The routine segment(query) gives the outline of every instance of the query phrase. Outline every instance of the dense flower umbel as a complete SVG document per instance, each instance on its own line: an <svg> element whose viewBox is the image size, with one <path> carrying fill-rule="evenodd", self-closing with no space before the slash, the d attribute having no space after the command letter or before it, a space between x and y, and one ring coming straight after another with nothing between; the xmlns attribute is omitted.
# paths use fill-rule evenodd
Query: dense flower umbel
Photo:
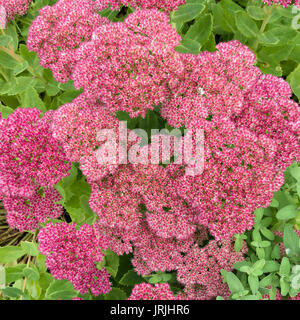
<svg viewBox="0 0 300 320"><path fill-rule="evenodd" d="M289 5L294 4L297 6L300 6L300 1L298 0L292 1L294 0L263 0L264 2L265 3L269 5L277 4L283 6L285 8L287 8Z"/></svg>
<svg viewBox="0 0 300 320"><path fill-rule="evenodd" d="M35 193L37 187L45 187L54 185L62 178L67 176L71 166L66 157L60 144L52 137L51 126L53 111L48 111L40 120L40 115L41 111L37 109L22 109L20 108L15 111L6 119L0 119L0 188L3 184L2 193L8 196L13 196L29 197Z"/></svg>
<svg viewBox="0 0 300 320"><path fill-rule="evenodd" d="M178 67L174 58L177 54L173 48L180 43L180 37L168 22L169 18L163 13L156 10L148 10L144 11L136 11L127 18L124 23L107 24L94 31L91 41L82 45L77 52L77 59L80 60L75 67L72 77L75 87L84 89L83 95L93 101L100 100L110 112L120 110L129 112L131 117L145 116L148 109L153 110L154 106L165 100L168 92L166 84L172 73Z"/></svg>
<svg viewBox="0 0 300 320"><path fill-rule="evenodd" d="M42 122L53 128L53 139L58 139L70 160L78 162L91 187L90 207L100 218L93 227L84 226L77 230L73 224L49 225L40 232L41 251L47 255L47 265L56 278L71 280L76 289L84 293L90 289L94 295L109 292L110 286L107 273L96 269L95 263L102 260L102 249L109 248L120 255L131 252L133 256L132 264L138 274L147 275L153 272L177 271L177 279L185 287L182 297L194 299L212 299L219 295L226 298L230 293L220 274L220 269L231 270L234 263L242 260L245 248L237 254L233 248L232 236L252 228L255 208L268 206L273 196L283 183L283 171L295 158L299 160L299 106L291 100L291 91L286 82L269 75L263 75L254 64L256 60L251 50L237 41L218 44L216 52L204 52L197 56L180 54L173 49L180 43L180 37L169 23L169 16L153 8L153 1L81 1L60 0L55 6L44 8L31 28L28 44L31 49L37 51L44 66L50 67L59 81L73 80L76 88L82 88L83 92L76 100L59 108L52 119ZM114 117L116 111L127 111L131 117L145 116L148 110L153 110L155 105L161 105L161 113L171 126L205 130L205 157L203 173L195 176L185 175L185 169L193 169L190 165L179 166L174 164L167 166L140 164L99 164L99 156L104 158L113 147L98 140L98 129L117 129L118 123ZM113 23L101 18L96 12L109 4L114 8L121 4L152 9L136 11L122 22ZM36 172L27 183L19 182L23 188L12 183L14 175L0 172L0 194L7 192L6 183L15 191L14 196L26 195L44 180ZM173 297L167 286L158 294L153 287L143 284L134 288L133 298ZM166 11L172 10L170 2L156 2L157 6ZM3 164L21 160L14 156L0 163L10 174L11 163L7 169ZM10 144L21 138L11 127L12 136ZM139 148L139 155L143 155L149 146ZM22 164L22 173L27 167L30 175L31 166ZM215 239L210 241L208 230ZM174 8L182 2L173 2ZM2 142L0 149L6 147Z"/></svg>
<svg viewBox="0 0 300 320"><path fill-rule="evenodd" d="M100 181L91 184L92 190L90 201L90 206L99 215L99 223L107 227L116 227L126 229L130 229L139 225L144 217L152 231L160 237L168 239L174 237L181 240L191 237L196 229L196 225L192 222L195 212L192 208L182 202L184 201L175 195L168 190L169 181L169 177L166 169L160 166L128 165L120 167L118 171L114 175Z"/></svg>
<svg viewBox="0 0 300 320"><path fill-rule="evenodd" d="M234 40L227 43L221 43L217 45L218 50L214 52L203 52L198 55L182 55L175 57L181 62L181 68L177 68L176 73L169 82L170 98L162 107L161 112L162 116L166 118L171 126L176 127L184 126L189 127L189 123L195 119L205 119L217 116L230 117L241 113L244 102L244 97L247 92L256 82L261 73L258 68L253 66L255 59L255 55L251 52L249 48Z"/></svg>
<svg viewBox="0 0 300 320"><path fill-rule="evenodd" d="M59 223L54 225L49 223L46 227L42 229L38 235L38 240L40 243L39 251L46 256L46 264L53 276L57 279L66 279L71 281L75 289L80 291L81 295L90 292L95 296L107 293L111 290L111 284L109 281L109 275L105 269L97 270L96 263L102 261L104 254L102 250L107 250L108 240L104 235L100 234L94 226L84 225L77 230L75 224Z"/></svg>
<svg viewBox="0 0 300 320"><path fill-rule="evenodd" d="M161 284L155 284L153 287L151 284L147 283L142 283L134 286L131 295L128 300L178 300L182 297L181 296L177 297L173 295L175 294L171 291L169 284L165 283Z"/></svg>
<svg viewBox="0 0 300 320"><path fill-rule="evenodd" d="M295 159L300 161L300 124L299 120L300 114L299 105L291 99L292 95L291 89L288 83L282 79L271 75L260 75L255 84L248 92L245 98L245 102L241 114L233 119L238 127L248 128L259 137L268 137L275 143L277 148L276 155L274 159L274 163L283 170L292 164Z"/></svg>
<svg viewBox="0 0 300 320"><path fill-rule="evenodd" d="M205 299L212 299L222 295L226 299L230 294L227 285L222 282L222 277L220 273L222 269L229 271L233 271L233 264L244 260L244 255L248 249L244 241L242 250L239 253L234 250L233 242L230 240L223 240L219 242L212 240L204 247L200 248L197 246L193 247L185 256L182 263L178 266L177 277L178 281L182 283L186 286L185 291L189 298L204 300Z"/></svg>
<svg viewBox="0 0 300 320"><path fill-rule="evenodd" d="M0 8L2 5L5 9L6 13L6 18L8 21L12 20L17 16L26 14L27 11L30 3L33 0L0 0Z"/></svg>
<svg viewBox="0 0 300 320"><path fill-rule="evenodd" d="M125 166L117 172L113 177L114 178L109 177L97 183L91 183L92 193L90 199L90 206L98 215L100 224L107 227L115 227L129 229L139 224L139 222L142 216L140 212L139 206L142 201L140 195L134 191L133 177L134 173L130 166Z"/></svg>
<svg viewBox="0 0 300 320"><path fill-rule="evenodd" d="M55 112L52 125L53 137L62 143L65 152L69 160L75 162L80 162L82 158L91 156L96 149L101 145L101 141L98 141L97 136L98 132L103 129L110 129L117 128L119 123L117 119L106 112L101 104L91 104L79 98L70 103L62 106Z"/></svg>
<svg viewBox="0 0 300 320"><path fill-rule="evenodd" d="M186 0L96 0L96 2L99 6L102 10L103 9L107 6L111 6L111 9L120 9L121 5L128 6L129 6L136 9L154 9L152 8L160 9L166 12L169 12L177 9L179 5L185 4Z"/></svg>
<svg viewBox="0 0 300 320"><path fill-rule="evenodd" d="M53 111L48 111L40 120L40 115L41 111L37 109L18 109L6 119L0 119L0 196L3 200L3 205L7 212L7 221L11 228L16 228L21 231L28 230L35 230L40 224L45 222L51 218L57 218L63 213L63 209L61 205L56 203L61 200L61 196L52 186L57 183L60 179L68 175L70 164L67 159L60 144L52 137L51 126Z"/></svg>
<svg viewBox="0 0 300 320"><path fill-rule="evenodd" d="M65 82L69 79L76 60L75 51L82 43L91 39L92 32L98 27L109 22L109 20L100 16L97 12L98 9L93 0L59 0L55 5L43 7L40 11L40 15L35 20L30 27L28 36L27 45L29 50L37 52L40 58L40 62L43 67L51 69L56 79L61 82Z"/></svg>
<svg viewBox="0 0 300 320"><path fill-rule="evenodd" d="M177 169L176 179L172 182L178 196L183 198L191 206L196 210L195 222L208 227L211 233L217 240L230 238L236 233L242 233L247 229L251 229L253 225L253 211L259 207L267 207L273 196L273 192L279 189L284 180L283 175L274 164L274 158L276 147L273 141L265 137L258 138L247 129L236 129L231 121L223 119L223 122L208 122L205 132L205 141L204 156L205 160L203 173L195 176L187 176L181 169ZM194 128L203 127L195 122ZM176 167L172 169L176 172Z"/></svg>
<svg viewBox="0 0 300 320"><path fill-rule="evenodd" d="M3 202L4 207L7 213L7 222L12 229L16 228L21 232L29 230L33 231L37 228L39 228L41 223L44 223L51 219L57 218L63 214L63 208L60 204L56 204L61 200L61 197L57 191L57 190L51 187L47 187L40 190L36 189L35 193L29 198L13 197L8 196L4 197Z"/></svg>
<svg viewBox="0 0 300 320"><path fill-rule="evenodd" d="M203 174L194 177L184 176L174 182L177 195L182 197L198 211L197 221L206 226L217 239L229 238L235 233L241 233L253 226L253 212L256 208L269 206L274 192L278 190L284 181L282 171L300 157L299 148L299 120L300 113L299 106L291 100L291 89L285 81L270 75L262 75L258 68L254 67L255 56L248 48L237 41L231 41L227 43L220 43L216 52L205 52L197 56L188 55L180 57L184 67L170 83L169 87L172 93L170 103L162 106L162 114L173 127L185 126L192 130L205 129L205 161Z"/></svg>

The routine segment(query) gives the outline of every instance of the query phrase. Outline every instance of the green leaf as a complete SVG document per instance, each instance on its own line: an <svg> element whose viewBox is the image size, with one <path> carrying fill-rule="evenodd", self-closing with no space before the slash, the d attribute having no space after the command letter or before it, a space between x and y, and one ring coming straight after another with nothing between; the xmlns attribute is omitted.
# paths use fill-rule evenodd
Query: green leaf
<svg viewBox="0 0 300 320"><path fill-rule="evenodd" d="M13 38L7 35L0 35L0 46L7 47L8 47L8 44L11 43L13 39L11 39Z"/></svg>
<svg viewBox="0 0 300 320"><path fill-rule="evenodd" d="M200 44L201 48L209 38L211 34L212 31L213 19L211 14L204 14L206 15L201 15L189 29L185 36L184 35L184 39L190 39L196 41Z"/></svg>
<svg viewBox="0 0 300 320"><path fill-rule="evenodd" d="M127 297L126 293L122 290L118 288L112 288L112 289L109 293L104 296L105 300L123 300L127 299Z"/></svg>
<svg viewBox="0 0 300 320"><path fill-rule="evenodd" d="M183 39L181 42L181 44L175 48L177 52L182 53L188 53L195 54L199 54L201 46L200 43L194 40L188 39Z"/></svg>
<svg viewBox="0 0 300 320"><path fill-rule="evenodd" d="M280 278L280 279L281 295L284 296L285 296L289 293L290 287L289 283L283 278Z"/></svg>
<svg viewBox="0 0 300 320"><path fill-rule="evenodd" d="M23 72L24 71L28 68L28 64L27 61L22 61L22 63L20 63L17 65L16 66L13 70L13 75L16 76Z"/></svg>
<svg viewBox="0 0 300 320"><path fill-rule="evenodd" d="M22 291L20 289L11 287L7 287L7 288L1 290L4 295L8 297L16 299L20 297L22 295Z"/></svg>
<svg viewBox="0 0 300 320"><path fill-rule="evenodd" d="M260 282L260 287L265 288L269 287L272 283L273 278L273 274L269 274L269 275L263 278Z"/></svg>
<svg viewBox="0 0 300 320"><path fill-rule="evenodd" d="M243 10L239 5L231 0L221 0L220 3L221 6L228 11L228 12L233 13Z"/></svg>
<svg viewBox="0 0 300 320"><path fill-rule="evenodd" d="M271 255L271 258L274 259L280 259L281 256L280 251L280 247L277 245L276 244L273 248Z"/></svg>
<svg viewBox="0 0 300 320"><path fill-rule="evenodd" d="M16 60L7 53L3 51L0 50L0 65L4 67L5 68L13 70L18 67L20 67L21 63Z"/></svg>
<svg viewBox="0 0 300 320"><path fill-rule="evenodd" d="M272 241L276 238L275 237L272 231L264 227L265 228L261 228L261 230L260 230L263 235L268 239Z"/></svg>
<svg viewBox="0 0 300 320"><path fill-rule="evenodd" d="M290 59L298 63L300 63L300 44L296 44L292 51L290 52L289 59Z"/></svg>
<svg viewBox="0 0 300 320"><path fill-rule="evenodd" d="M279 263L275 261L269 260L268 262L267 260L263 268L263 272L266 273L275 272L279 271L280 265Z"/></svg>
<svg viewBox="0 0 300 320"><path fill-rule="evenodd" d="M2 118L7 119L9 115L13 113L15 111L11 108L6 106L4 106L0 104L0 111Z"/></svg>
<svg viewBox="0 0 300 320"><path fill-rule="evenodd" d="M249 295L241 298L241 300L252 300L250 301L255 300L261 300L261 295L262 294L258 293L255 295Z"/></svg>
<svg viewBox="0 0 300 320"><path fill-rule="evenodd" d="M248 261L244 261L246 260L239 262L238 262L234 264L234 268L239 271L241 271L242 268L245 267L249 268L249 270L252 265L252 263Z"/></svg>
<svg viewBox="0 0 300 320"><path fill-rule="evenodd" d="M273 36L279 40L281 44L283 44L289 41L297 36L298 32L291 27L290 26L286 26L281 24L282 25L274 25L276 26L269 25L269 28L267 32L270 36L272 34Z"/></svg>
<svg viewBox="0 0 300 320"><path fill-rule="evenodd" d="M271 242L269 241L262 241L260 244L260 245L262 248L266 248L271 246Z"/></svg>
<svg viewBox="0 0 300 320"><path fill-rule="evenodd" d="M253 19L258 20L264 20L266 16L264 9L257 6L247 6L246 10L247 10L248 15Z"/></svg>
<svg viewBox="0 0 300 320"><path fill-rule="evenodd" d="M172 18L172 22L179 23L187 22L192 20L199 16L203 11L205 8L205 6L197 1L190 1L190 2L185 4L185 5L179 7L177 11L173 14Z"/></svg>
<svg viewBox="0 0 300 320"><path fill-rule="evenodd" d="M14 246L7 246L5 247L0 247L0 263L3 264L4 264L16 261L16 260L25 255L25 251L22 248Z"/></svg>
<svg viewBox="0 0 300 320"><path fill-rule="evenodd" d="M228 272L226 276L226 280L229 288L232 294L237 293L238 293L244 290L244 288L241 282L237 277L236 275L231 272Z"/></svg>
<svg viewBox="0 0 300 320"><path fill-rule="evenodd" d="M253 239L255 243L257 243L255 242L261 243L262 239L259 231L257 230L259 229L253 229L252 236ZM260 245L255 245L258 246Z"/></svg>
<svg viewBox="0 0 300 320"><path fill-rule="evenodd" d="M110 250L107 250L105 255L105 259L106 263L105 264L105 268L109 274L110 273L113 277L117 277L116 276L118 272L119 264L119 256L115 253Z"/></svg>
<svg viewBox="0 0 300 320"><path fill-rule="evenodd" d="M147 281L152 284L160 283L162 280L161 276L157 274L156 274L151 277L149 277L151 278Z"/></svg>
<svg viewBox="0 0 300 320"><path fill-rule="evenodd" d="M39 280L40 276L38 271L37 268L25 267L23 273L24 271L24 276L30 280L35 281Z"/></svg>
<svg viewBox="0 0 300 320"><path fill-rule="evenodd" d="M45 272L40 274L39 284L40 286L43 290L47 290L47 289L49 286L54 280L53 276L50 274Z"/></svg>
<svg viewBox="0 0 300 320"><path fill-rule="evenodd" d="M105 255L100 263L99 261L96 265L97 269L100 270L105 267L106 262Z"/></svg>
<svg viewBox="0 0 300 320"><path fill-rule="evenodd" d="M35 81L32 77L28 77L20 76L21 77L16 77L12 79L12 81L8 83L10 89L6 90L5 94L10 95L16 95L21 93L25 91L28 87L33 86L34 86L35 82Z"/></svg>
<svg viewBox="0 0 300 320"><path fill-rule="evenodd" d="M286 225L284 229L283 239L284 245L286 251L289 256L300 256L299 239L299 237L295 231L294 231L292 226L290 225Z"/></svg>
<svg viewBox="0 0 300 320"><path fill-rule="evenodd" d="M236 25L239 31L244 35L249 38L256 38L256 37L259 32L258 28L255 22L243 11L240 11L235 13L235 17Z"/></svg>
<svg viewBox="0 0 300 320"><path fill-rule="evenodd" d="M263 248L258 247L257 249L256 247L256 252L259 259L264 259L265 257L265 252Z"/></svg>
<svg viewBox="0 0 300 320"><path fill-rule="evenodd" d="M271 47L264 47L260 50L258 52L258 57L260 61L266 62L272 65L273 66L280 66L280 62L288 59L290 54L296 45L292 43L287 43L286 45Z"/></svg>
<svg viewBox="0 0 300 320"><path fill-rule="evenodd" d="M27 255L33 256L37 256L39 253L37 244L35 243L24 241L21 242L21 247Z"/></svg>
<svg viewBox="0 0 300 320"><path fill-rule="evenodd" d="M253 268L253 270L262 270L264 268L266 261L263 259L261 259L254 263Z"/></svg>
<svg viewBox="0 0 300 320"><path fill-rule="evenodd" d="M6 35L10 37L13 40L10 43L15 51L18 49L19 40L18 35L16 28L14 24L8 24L6 29L5 31Z"/></svg>
<svg viewBox="0 0 300 320"><path fill-rule="evenodd" d="M44 103L39 96L36 90L31 86L25 90L20 96L21 96L21 101L23 109L24 108L36 108L42 110L40 111L45 111L47 110Z"/></svg>
<svg viewBox="0 0 300 320"><path fill-rule="evenodd" d="M201 49L203 51L207 51L212 52L216 51L216 42L214 33L212 32L210 35L208 40L206 41Z"/></svg>
<svg viewBox="0 0 300 320"><path fill-rule="evenodd" d="M55 109L58 107L67 103L71 103L76 97L78 97L81 92L82 91L67 91L59 95L53 99L51 106L51 107Z"/></svg>
<svg viewBox="0 0 300 320"><path fill-rule="evenodd" d="M12 284L10 283L17 281L15 280L22 279L24 276L23 271L26 266L25 264L18 264L18 265L11 267L7 267L5 268L6 278L6 284Z"/></svg>
<svg viewBox="0 0 300 320"><path fill-rule="evenodd" d="M252 270L253 269L248 266L242 266L239 270L242 272L249 274L251 274Z"/></svg>
<svg viewBox="0 0 300 320"><path fill-rule="evenodd" d="M29 52L26 45L22 44L20 44L19 51L22 58L28 62L29 66L31 66L35 71L39 73L43 71L43 68L41 67L39 59L36 53L34 52Z"/></svg>
<svg viewBox="0 0 300 320"><path fill-rule="evenodd" d="M58 83L58 86L60 90L65 91L74 91L76 90L73 84L75 82L70 80L68 82L64 83Z"/></svg>
<svg viewBox="0 0 300 320"><path fill-rule="evenodd" d="M119 282L121 285L130 286L134 286L135 284L139 284L145 281L144 280L141 276L139 276L134 270L130 270L125 274L124 274L122 278L121 278Z"/></svg>
<svg viewBox="0 0 300 320"><path fill-rule="evenodd" d="M77 292L75 291L73 286L72 283L66 280L56 280L51 283L46 291L45 298L47 300L56 300L60 299L65 300L70 300L73 298L77 296Z"/></svg>
<svg viewBox="0 0 300 320"><path fill-rule="evenodd" d="M241 293L236 293L232 295L232 299L235 300L239 300L245 296L249 293L249 290L245 290L243 291L239 292Z"/></svg>
<svg viewBox="0 0 300 320"><path fill-rule="evenodd" d="M59 84L54 78L52 75L52 72L48 69L44 69L43 71L43 75L47 82L46 88L46 92L50 97L53 96L57 95L60 91L60 89L58 85Z"/></svg>
<svg viewBox="0 0 300 320"><path fill-rule="evenodd" d="M257 276L249 275L248 278L249 285L251 290L253 294L256 294L258 292L259 286L259 280Z"/></svg>
<svg viewBox="0 0 300 320"><path fill-rule="evenodd" d="M275 45L279 43L279 39L271 32L273 31L267 31L261 34L258 34L258 39L261 44L266 45Z"/></svg>
<svg viewBox="0 0 300 320"><path fill-rule="evenodd" d="M229 12L225 9L219 3L217 4L213 4L211 5L213 13L214 19L214 24L222 30L232 33L235 33L237 29L236 28L235 20L234 15Z"/></svg>
<svg viewBox="0 0 300 320"><path fill-rule="evenodd" d="M278 200L274 198L273 198L271 203L270 206L276 208L278 208L279 204Z"/></svg>
<svg viewBox="0 0 300 320"><path fill-rule="evenodd" d="M295 167L293 168L292 168L289 170L292 176L298 181L300 181L300 167Z"/></svg>
<svg viewBox="0 0 300 320"><path fill-rule="evenodd" d="M284 257L282 258L284 259L282 259L279 271L280 276L288 276L290 275L291 267L290 263L288 258Z"/></svg>
<svg viewBox="0 0 300 320"><path fill-rule="evenodd" d="M287 220L292 219L296 217L297 217L298 213L297 206L295 205L288 205L281 209L277 212L276 216L278 220Z"/></svg>
<svg viewBox="0 0 300 320"><path fill-rule="evenodd" d="M260 208L254 211L256 212L254 212L255 216L254 221L257 226L259 225L264 215L264 209Z"/></svg>
<svg viewBox="0 0 300 320"><path fill-rule="evenodd" d="M39 299L42 293L42 289L39 283L39 281L28 280L26 284L26 288L31 298L38 300L41 300Z"/></svg>
<svg viewBox="0 0 300 320"><path fill-rule="evenodd" d="M77 167L73 163L70 170L69 175L61 180L63 184L64 187L66 188L76 181L77 175L78 175L78 171Z"/></svg>
<svg viewBox="0 0 300 320"><path fill-rule="evenodd" d="M236 252L238 252L242 249L243 239L239 238L238 237L235 241L234 248Z"/></svg>

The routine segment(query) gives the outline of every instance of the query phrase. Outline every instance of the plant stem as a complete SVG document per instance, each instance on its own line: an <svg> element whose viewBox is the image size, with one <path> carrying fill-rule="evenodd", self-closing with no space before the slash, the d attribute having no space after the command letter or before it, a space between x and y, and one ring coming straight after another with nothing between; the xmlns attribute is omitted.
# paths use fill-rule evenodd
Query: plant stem
<svg viewBox="0 0 300 320"><path fill-rule="evenodd" d="M266 5L263 8L266 14L266 16L262 23L261 27L259 31L259 35L262 35L264 32L270 20L271 16L273 12L276 7L276 5L274 4L270 7L269 11L267 8L270 6ZM258 45L259 45L259 41L258 37L257 37L253 46L253 50L256 51L257 51Z"/></svg>
<svg viewBox="0 0 300 320"><path fill-rule="evenodd" d="M23 296L26 288L27 278L26 276L24 279L22 291L23 293L21 297L20 296L20 300L23 300ZM30 264L32 256L29 255L28 258L26 266L28 268ZM36 230L33 237L32 241L34 244L38 231L38 229L36 229Z"/></svg>

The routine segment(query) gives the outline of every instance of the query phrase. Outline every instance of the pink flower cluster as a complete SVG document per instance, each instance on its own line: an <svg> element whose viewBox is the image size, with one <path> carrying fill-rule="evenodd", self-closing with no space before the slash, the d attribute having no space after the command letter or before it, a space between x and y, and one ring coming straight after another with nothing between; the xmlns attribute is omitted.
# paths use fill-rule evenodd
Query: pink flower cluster
<svg viewBox="0 0 300 320"><path fill-rule="evenodd" d="M228 291L227 286L222 283L222 278L220 274L220 269L232 270L233 263L244 260L245 246L239 254L235 252L231 240L210 241L208 245L202 248L204 241L208 240L208 233L206 229L193 221L195 216L195 211L180 199L172 196L172 186L169 182L168 170L160 166L125 166L120 168L113 178L109 177L98 183L92 183L92 194L90 200L90 206L99 216L98 224L102 234L106 234L110 240L110 248L118 254L133 252L134 256L132 263L137 273L145 276L152 272L165 271L177 271L177 278L185 287L185 297L207 299L220 295L227 296ZM198 256L193 256L197 252Z"/></svg>
<svg viewBox="0 0 300 320"><path fill-rule="evenodd" d="M254 66L255 56L247 47L234 40L227 43L220 43L216 52L204 52L197 56L190 55L180 56L183 66L172 80L169 87L172 93L170 103L163 104L161 113L172 127L184 126L191 130L205 129L205 162L203 174L193 177L183 176L176 180L177 194L187 201L198 212L198 222L208 227L213 235L218 239L229 237L236 233L241 233L253 226L253 211L260 207L267 207L270 203L274 192L278 190L284 181L283 172L294 160L300 158L299 147L300 143L299 138L300 128L298 119L300 114L299 105L291 99L291 90L287 82L271 75L264 75Z"/></svg>
<svg viewBox="0 0 300 320"><path fill-rule="evenodd" d="M93 155L95 150L101 146L101 142L97 137L98 132L102 129L109 129L118 128L118 120L103 110L103 106L100 104L92 104L88 103L81 98L77 98L71 103L62 106L54 113L52 125L53 137L61 143L69 160L73 162L81 162L85 159Z"/></svg>
<svg viewBox="0 0 300 320"><path fill-rule="evenodd" d="M83 96L93 101L101 101L109 111L113 113L118 110L129 112L131 117L142 116L146 115L147 110L151 110L162 101L166 101L167 93L166 83L172 72L177 66L173 57L176 53L173 48L180 44L180 37L168 22L169 18L165 14L155 10L145 10L132 13L123 23L106 24L94 31L91 41L83 44L77 51L77 63L72 76L75 87L84 89Z"/></svg>
<svg viewBox="0 0 300 320"><path fill-rule="evenodd" d="M296 6L300 6L300 1L298 0L292 1L294 0L263 0L265 4L271 5L275 4L285 7L283 8L287 8L289 5L294 4Z"/></svg>
<svg viewBox="0 0 300 320"><path fill-rule="evenodd" d="M7 21L11 21L12 20L17 16L26 14L27 11L30 3L33 0L0 0L0 7L3 6L6 12L6 17Z"/></svg>
<svg viewBox="0 0 300 320"><path fill-rule="evenodd" d="M136 284L132 291L131 295L128 300L180 300L181 296L179 294L179 297L175 296L174 295L170 288L169 284L165 283L161 284L155 284L153 287L151 284L147 283Z"/></svg>
<svg viewBox="0 0 300 320"><path fill-rule="evenodd" d="M78 230L75 224L59 223L55 224L49 224L38 233L38 240L40 244L39 251L46 256L46 264L52 274L55 278L60 280L65 279L69 280L74 286L75 290L79 290L81 294L86 294L90 291L95 296L107 293L111 290L111 284L109 280L109 275L104 268L98 271L95 263L103 261L104 251L108 248L108 239L103 235L99 234L97 228L87 225L82 225Z"/></svg>
<svg viewBox="0 0 300 320"><path fill-rule="evenodd" d="M111 6L111 9L119 9L123 5L128 7L129 6L135 9L160 9L166 12L170 12L177 9L179 6L185 4L185 0L96 0L96 2L99 6L102 10L103 9L108 6Z"/></svg>
<svg viewBox="0 0 300 320"><path fill-rule="evenodd" d="M7 222L11 228L17 229L21 232L29 230L35 230L40 224L45 222L49 219L53 219L57 218L62 215L63 211L63 207L59 204L55 204L60 201L61 197L57 190L51 187L45 187L41 191L37 190L32 196L28 198L18 197L12 197L8 196L4 197L3 202L4 207L7 213Z"/></svg>
<svg viewBox="0 0 300 320"><path fill-rule="evenodd" d="M39 223L44 222L49 218L56 218L62 214L62 206L55 204L61 199L58 193L52 186L58 182L61 178L67 176L70 169L70 163L67 159L60 144L52 137L51 126L53 111L48 111L40 120L40 115L41 111L37 109L19 109L15 111L6 119L0 118L0 196L3 200L4 206L8 214L7 220L11 227L21 230L33 230L37 227Z"/></svg>
<svg viewBox="0 0 300 320"><path fill-rule="evenodd" d="M180 37L168 23L168 17L163 13L153 9L137 11L129 16L123 23L105 23L100 26L89 23L86 41L76 43L72 50L72 66L68 73L77 88L83 87L83 94L71 104L61 107L56 114L53 128L55 137L64 144L64 149L72 161L80 161L83 172L89 179L102 187L103 183L97 181L118 170L115 165L100 166L95 156L97 148L102 148L96 141L96 129L115 128L117 124L112 117L116 111L127 111L131 117L143 116L156 105L162 104L161 113L172 127L184 126L190 129L206 129L205 169L203 174L192 178L179 173L174 184L174 198L179 197L188 203L196 212L194 222L207 226L216 239L231 238L234 233L241 233L253 226L253 212L256 208L268 206L273 196L283 182L283 170L299 157L299 106L291 100L291 90L285 81L270 75L263 75L255 65L255 56L248 48L235 41L219 44L215 52L204 52L197 56L178 54L174 49L179 43ZM54 19L64 26L58 13L64 12L68 21L72 21L73 13L71 1L61 1L44 11L55 9ZM37 29L33 24L28 46L37 49L41 46L36 34ZM85 20L85 8L77 7L76 14ZM60 42L59 28L48 32ZM95 201L93 210L100 211L94 208L100 204ZM50 51L60 52L55 46ZM46 55L40 51L43 60ZM105 154L110 150L100 150ZM149 214L148 221L153 220ZM90 10L93 5L89 3Z"/></svg>
<svg viewBox="0 0 300 320"><path fill-rule="evenodd" d="M37 52L42 66L51 69L56 79L61 82L65 82L69 79L76 60L75 51L83 43L90 40L94 29L102 25L109 23L109 20L100 16L97 12L98 9L93 0L59 0L55 5L43 7L39 12L40 14L32 24L30 28L27 41L27 45L29 50Z"/></svg>
<svg viewBox="0 0 300 320"><path fill-rule="evenodd" d="M188 296L199 299L215 299L218 295L228 299L230 292L226 284L222 283L222 277L220 273L222 269L229 271L233 271L233 264L243 260L244 255L247 251L246 243L243 243L243 248L239 253L235 252L232 241L224 240L218 242L212 239L205 247L201 248L196 246L191 249L184 258L182 265L179 266L177 273L177 279L186 286L185 291Z"/></svg>
<svg viewBox="0 0 300 320"><path fill-rule="evenodd" d="M119 255L132 252L134 257L132 263L138 274L148 275L152 272L177 272L177 279L184 287L183 296L192 299L212 299L219 295L226 298L230 294L220 275L221 268L230 271L235 262L242 261L246 248L236 254L232 242L233 235L252 228L254 221L253 211L260 207L267 207L284 180L283 171L296 159L300 160L299 147L299 105L291 100L291 89L285 81L270 75L263 75L255 65L255 56L248 48L237 41L218 44L216 52L204 52L196 56L179 54L173 49L180 43L180 37L172 27L166 14L154 9L136 11L122 22L113 23L99 17L97 12L102 2L61 0L52 7L45 7L30 29L28 43L30 49L38 52L43 66L50 68L59 81L74 80L75 87L84 91L76 100L59 108L51 120L52 139L58 140L70 161L78 162L91 187L90 207L100 218L93 227L83 226L77 231L73 225L48 226L40 234L41 250L46 254L48 267L56 278L69 280L83 293L90 289L95 295L109 291L108 275L95 268L95 262L101 261L100 248L108 247ZM191 130L205 130L204 172L195 176L185 175L185 169L193 169L191 165L171 165L167 166L140 164L99 164L99 155L106 156L111 150L98 135L100 129L111 129L116 132L119 122L114 118L116 111L127 111L131 117L142 116L159 104L164 118L175 128L184 127ZM167 287L158 288L143 284L135 288L132 297L172 297ZM32 187L37 179L49 181L47 173L40 176L38 170L22 164L22 172L34 170ZM6 163L15 163L5 170L15 167L21 157L10 152L13 158ZM141 157L151 145L137 147L137 152ZM45 167L53 169L53 165L46 161ZM96 245L100 233L103 239ZM24 193L29 190L14 188ZM134 134L132 140L140 140ZM143 3L148 8L150 1ZM58 167L64 172L64 165Z"/></svg>

